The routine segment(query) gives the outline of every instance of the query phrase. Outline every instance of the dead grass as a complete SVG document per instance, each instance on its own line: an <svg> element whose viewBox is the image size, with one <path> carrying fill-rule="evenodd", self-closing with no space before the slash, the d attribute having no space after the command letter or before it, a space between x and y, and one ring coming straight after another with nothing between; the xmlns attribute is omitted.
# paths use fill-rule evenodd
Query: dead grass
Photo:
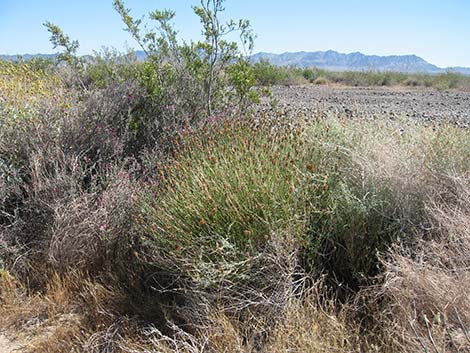
<svg viewBox="0 0 470 353"><path fill-rule="evenodd" d="M450 205L436 201L428 206L434 218L434 226L438 231L439 236L430 239L421 238L415 249L396 246L384 261L385 269L384 282L379 291L378 295L386 299L387 304L379 316L383 321L383 328L399 351L408 352L420 351L441 353L448 352L462 352L470 350L470 302L468 294L470 290L470 202L469 181L468 176L455 181L461 185L459 204Z"/></svg>
<svg viewBox="0 0 470 353"><path fill-rule="evenodd" d="M352 352L359 351L360 347L358 343L359 333L358 327L352 327L348 326L346 314L346 310L337 312L338 308L331 304L322 306L315 301L316 298L310 298L304 301L300 300L293 300L285 309L285 316L271 334L265 351L274 353L291 352L319 353L322 352Z"/></svg>
<svg viewBox="0 0 470 353"><path fill-rule="evenodd" d="M101 333L108 330L119 323L123 327L127 326L127 331L132 332L125 319L117 319L114 312L123 300L120 292L92 281L82 275L69 273L66 277L55 274L49 277L47 288L42 292L32 293L7 273L2 273L0 287L1 293L0 300L1 304L0 311L0 329L13 335L14 339L27 343L21 352L93 352L92 347L102 345L104 339L99 339ZM116 337L109 337L108 345L115 345Z"/></svg>

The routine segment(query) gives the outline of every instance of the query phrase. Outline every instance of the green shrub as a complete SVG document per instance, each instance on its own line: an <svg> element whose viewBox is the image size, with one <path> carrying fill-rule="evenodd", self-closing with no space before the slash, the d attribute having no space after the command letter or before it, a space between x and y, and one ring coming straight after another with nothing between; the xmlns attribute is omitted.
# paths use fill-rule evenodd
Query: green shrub
<svg viewBox="0 0 470 353"><path fill-rule="evenodd" d="M306 76L310 74L309 72L298 68L288 67L281 67L275 66L269 63L269 61L261 60L261 61L253 65L253 73L255 77L258 84L262 86L279 85L290 85L301 84L307 82Z"/></svg>
<svg viewBox="0 0 470 353"><path fill-rule="evenodd" d="M319 85L323 85L328 83L328 80L326 78L319 76L321 77L317 77L313 82L315 84Z"/></svg>
<svg viewBox="0 0 470 353"><path fill-rule="evenodd" d="M161 172L164 191L155 190L158 196L149 195L142 207L144 230L153 247L159 254L160 266L185 273L195 280L206 281L210 278L225 275L224 271L232 271L237 275L237 269L249 258L258 256L268 245L274 236L278 236L287 229L294 228L296 189L298 174L294 158L300 152L298 131L285 126L263 122L258 126L255 121L227 121L223 124L217 124L193 136L189 135L180 155Z"/></svg>
<svg viewBox="0 0 470 353"><path fill-rule="evenodd" d="M440 90L460 88L467 89L470 85L470 78L461 74L450 72L442 74L412 74L396 72L366 71L348 71L338 72L314 68L281 67L272 65L267 61L261 60L260 62L253 64L253 69L258 85L289 85L302 84L306 82L316 83L317 78L321 82L326 81L338 83L349 86L392 86L401 85L415 87L433 87Z"/></svg>
<svg viewBox="0 0 470 353"><path fill-rule="evenodd" d="M101 52L96 52L90 64L86 68L83 74L85 82L91 81L89 84L99 88L104 88L112 84L120 84L131 79L136 78L139 65L134 53L130 52L126 53L120 53L114 50L104 48Z"/></svg>
<svg viewBox="0 0 470 353"><path fill-rule="evenodd" d="M445 72L447 73L440 74L435 77L433 84L433 86L437 88L442 90L446 89L450 89L457 88L459 84L464 78L463 76L457 73L449 72Z"/></svg>
<svg viewBox="0 0 470 353"><path fill-rule="evenodd" d="M161 182L165 191L148 196L142 207L143 218L141 222L148 242L156 252L159 266L202 281L219 278L227 271L239 275L236 269L239 264L262 253L270 244L279 243L279 236L290 233L290 244L302 249L304 268L316 272L326 272L333 278L354 288L379 272L377 252L385 252L392 243L399 240L411 241L415 232L428 224L425 205L429 198L439 194L448 196L456 192L441 171L451 169L465 172L470 168L465 159L470 149L464 138L458 140L459 149L449 147L448 132L459 132L451 128L443 128L437 133L430 128L410 125L408 136L400 137L397 123L348 123L332 120L306 124L292 128L282 123L239 122L216 125L191 137L176 159L163 170ZM385 152L388 147L395 152Z"/></svg>

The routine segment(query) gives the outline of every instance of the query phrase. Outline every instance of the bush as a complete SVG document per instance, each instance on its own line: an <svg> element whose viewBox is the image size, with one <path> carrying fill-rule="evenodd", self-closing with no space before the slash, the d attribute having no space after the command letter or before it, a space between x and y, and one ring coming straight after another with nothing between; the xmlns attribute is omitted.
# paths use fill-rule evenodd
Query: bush
<svg viewBox="0 0 470 353"><path fill-rule="evenodd" d="M397 351L410 352L435 349L444 352L454 352L463 351L470 348L470 339L464 335L470 324L470 307L466 294L468 290L469 266L468 255L470 248L468 227L469 211L469 179L465 176L455 181L460 186L458 204L449 205L438 200L430 204L430 212L433 219L433 224L440 233L432 239L420 238L415 247L395 247L383 261L385 269L382 285L373 291L373 295L385 299L385 308L381 308L382 312L376 314L376 320L380 320L380 327L388 336L390 345L396 347Z"/></svg>
<svg viewBox="0 0 470 353"><path fill-rule="evenodd" d="M355 287L380 272L377 252L385 252L392 243L400 239L412 240L412 233L429 223L424 204L433 195L442 195L450 199L455 192L447 179L438 177L442 170L454 169L464 172L470 168L463 158L468 152L468 144L456 137L460 150L452 155L447 145L447 137L460 130L444 129L437 135L431 129L410 125L408 138L396 137L397 125L383 125L378 129L376 123L351 123L344 125L337 121L315 123L285 131L283 125L268 127L261 124L255 129L245 122L240 126L225 123L224 128L209 129L210 133L190 137L191 142L172 164L166 167L162 181L165 191L144 204L144 230L162 260L161 266L186 273L192 278L205 279L199 270L204 267L206 275L217 271L220 262L228 263L246 260L246 255L255 256L280 234L293 233L296 245L303 248L307 269L328 273L338 281ZM267 133L272 130L283 131L281 137ZM419 168L419 178L410 174L415 172ZM384 152L389 148L397 153Z"/></svg>
<svg viewBox="0 0 470 353"><path fill-rule="evenodd" d="M272 65L267 61L261 60L260 62L253 64L253 69L258 85L266 86L273 85L290 85L303 84L307 82L321 84L325 81L330 82L338 83L349 86L359 86L363 87L376 86L395 86L399 85L415 87L432 87L439 90L456 89L467 89L470 84L470 79L464 75L452 72L440 74L417 74L393 72L367 71L348 71L338 72L314 68L280 67Z"/></svg>
<svg viewBox="0 0 470 353"><path fill-rule="evenodd" d="M125 53L120 53L115 50L104 48L101 52L96 52L92 59L91 64L86 67L83 73L83 81L92 86L99 88L104 88L113 84L121 84L136 77L139 66L135 53L131 52Z"/></svg>
<svg viewBox="0 0 470 353"><path fill-rule="evenodd" d="M336 275L341 272L341 268L346 269L344 278L347 279L358 275L367 276L380 270L376 266L376 251L385 251L393 240L413 241L413 234L429 227L429 216L426 211L426 205L433 197L440 197L451 202L457 202L455 198L458 192L454 183L450 182L444 171L453 170L460 175L467 173L470 167L465 157L470 151L470 145L465 141L466 132L454 127L444 127L435 132L432 128L409 124L403 137L397 134L398 127L394 124L382 124L378 128L373 122L369 125L363 122L346 125L336 124L330 127L327 134L316 135L312 140L330 148L328 165L338 165L337 170L330 171L325 182L328 189L332 188L331 194L333 207L332 218L320 218L320 223L315 223L317 228L325 219L328 228L320 228L319 233L333 241L325 242L330 245L321 253L328 254L324 259L334 270ZM453 148L448 139L452 137L453 141ZM336 157L333 149L337 147ZM368 252L367 256L360 255Z"/></svg>
<svg viewBox="0 0 470 353"><path fill-rule="evenodd" d="M253 65L253 73L255 77L258 84L262 86L279 85L292 85L305 83L307 82L305 76L306 73L299 69L284 67L278 67L271 64L268 61L262 60L261 61Z"/></svg>
<svg viewBox="0 0 470 353"><path fill-rule="evenodd" d="M142 207L142 227L158 261L157 265L177 273L183 273L194 281L209 285L223 276L245 276L238 267L243 267L245 262L263 252L274 237L282 236L288 229L296 227L292 224L298 171L295 165L295 156L299 149L298 132L285 126L252 121L227 121L222 124L216 123L195 134L189 135L176 159L162 169L162 183L164 191L155 190L157 196L148 195Z"/></svg>
<svg viewBox="0 0 470 353"><path fill-rule="evenodd" d="M315 84L320 85L324 85L328 83L327 79L323 77L318 77L312 82Z"/></svg>

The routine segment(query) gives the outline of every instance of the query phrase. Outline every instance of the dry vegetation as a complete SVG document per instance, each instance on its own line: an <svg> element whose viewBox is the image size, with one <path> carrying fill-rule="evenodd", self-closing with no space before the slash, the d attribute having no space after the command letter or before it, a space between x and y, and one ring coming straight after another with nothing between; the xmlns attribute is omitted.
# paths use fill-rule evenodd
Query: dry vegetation
<svg viewBox="0 0 470 353"><path fill-rule="evenodd" d="M0 65L0 332L24 352L271 352L465 352L470 350L470 158L470 131L445 123L423 125L416 122L379 119L344 119L327 112L313 116L288 118L276 109L256 113L246 108L246 94L257 96L252 88L237 97L228 83L214 97L213 115L206 116L206 99L196 87L205 87L191 67L179 67L173 71L165 63L165 82L152 62L136 63L127 57L111 56L84 67L37 62Z"/></svg>

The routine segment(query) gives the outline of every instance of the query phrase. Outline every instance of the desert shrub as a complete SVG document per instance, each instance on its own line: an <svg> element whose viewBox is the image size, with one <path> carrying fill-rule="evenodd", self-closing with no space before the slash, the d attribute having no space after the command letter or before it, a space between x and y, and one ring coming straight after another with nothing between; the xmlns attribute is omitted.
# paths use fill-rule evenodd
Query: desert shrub
<svg viewBox="0 0 470 353"><path fill-rule="evenodd" d="M320 272L325 271L338 281L353 287L375 273L377 264L376 251L384 249L394 241L399 233L399 218L390 214L389 210L393 209L392 202L387 185L378 183L372 174L364 173L364 168L359 158L360 154L370 152L360 150L363 145L362 134L355 125L343 125L335 121L320 123L311 127L306 135L306 148L304 148L306 168L303 181L304 199L304 213L306 220L305 238L307 242L305 258L306 266L311 270Z"/></svg>
<svg viewBox="0 0 470 353"><path fill-rule="evenodd" d="M454 127L443 127L435 131L431 128L410 124L403 135L398 134L398 125L374 122L343 123L333 121L313 125L309 132L303 149L308 167L305 177L306 183L303 188L306 192L307 239L311 243L308 258L314 263L313 268L329 272L335 278L354 287L373 274L378 274L381 270L377 260L377 252L385 252L390 245L398 240L413 243L416 231L429 228L430 219L426 209L426 204L430 198L438 195L449 202L456 203L459 188L445 174L444 170L452 170L457 173L467 173L470 167L465 156L469 154L469 146L465 138L466 132ZM448 142L452 135L454 144Z"/></svg>
<svg viewBox="0 0 470 353"><path fill-rule="evenodd" d="M14 221L1 228L1 238L11 247L16 248L19 252L14 252L3 258L7 266L14 275L23 276L33 276L40 280L44 279L38 274L46 269L45 263L47 256L47 250L49 242L49 230L54 218L54 208L59 203L65 203L75 197L81 190L83 179L86 174L86 168L74 157L64 155L61 151L51 149L33 153L30 158L29 163L22 171L21 179L17 181L22 194L9 194L10 199L16 196L14 208L9 209L9 214L15 217Z"/></svg>
<svg viewBox="0 0 470 353"><path fill-rule="evenodd" d="M147 237L161 260L160 266L189 275L193 280L209 284L219 276L233 275L238 276L237 266L243 266L244 261L259 254L268 244L272 236L281 235L291 224L297 172L294 157L298 149L296 131L280 125L268 128L265 121L258 127L255 121L228 121L205 128L200 134L190 135L178 157L162 170L163 192L156 190L157 196L150 195L142 206L142 225Z"/></svg>
<svg viewBox="0 0 470 353"><path fill-rule="evenodd" d="M293 85L305 83L308 81L304 76L309 74L303 70L291 67L280 67L270 64L269 61L261 60L260 62L253 64L253 73L255 78L258 85L264 86L277 85Z"/></svg>
<svg viewBox="0 0 470 353"><path fill-rule="evenodd" d="M106 179L107 184L104 191L96 190L89 190L62 204L55 205L53 222L51 226L47 252L48 260L55 271L66 272L72 268L78 270L85 271L90 274L102 271L106 268L112 267L115 273L126 272L130 265L130 258L134 257L133 217L135 210L135 197L137 191L133 185L128 172L121 170L119 171L110 171Z"/></svg>
<svg viewBox="0 0 470 353"><path fill-rule="evenodd" d="M433 86L437 88L442 90L447 89L452 89L458 87L460 82L463 78L461 74L450 72L445 72L447 73L440 74L435 77L433 81Z"/></svg>
<svg viewBox="0 0 470 353"><path fill-rule="evenodd" d="M40 65L38 66L35 61L31 62L12 62L0 60L0 102L2 106L24 110L44 98L52 97L60 86L60 79L52 74Z"/></svg>
<svg viewBox="0 0 470 353"><path fill-rule="evenodd" d="M462 132L458 139L460 148L451 148L448 139L451 134L458 136L459 131L449 127L438 132L411 124L405 137L397 133L398 127L395 123L384 124L377 129L377 122L347 124L332 120L298 126L291 130L282 124L275 127L230 124L210 130L210 136L196 134L189 138L191 142L170 165L163 167L161 182L165 191L149 198L143 206L143 230L162 261L160 265L202 281L213 270L216 275L221 261L228 264L246 259L245 255L255 256L279 235L288 232L294 233L294 242L298 248L303 248L304 266L317 273L326 272L339 281L354 287L380 272L377 252L385 252L392 243L401 239L412 242L415 230L427 227L429 220L425 211L425 202L432 195L442 195L450 200L457 192L447 179L440 177L442 170L469 170L465 159L469 149ZM282 137L268 133L273 130L282 132ZM205 275L201 277L200 268L204 268Z"/></svg>
<svg viewBox="0 0 470 353"><path fill-rule="evenodd" d="M306 68L302 70L302 76L303 76L305 80L309 81L313 81L314 78L316 73L313 69L307 68Z"/></svg>
<svg viewBox="0 0 470 353"><path fill-rule="evenodd" d="M139 65L136 56L133 52L121 53L116 51L115 49L104 48L100 51L95 53L91 60L90 64L85 67L83 82L89 82L89 84L99 88L104 88L112 84L121 83L128 81L136 77L137 66Z"/></svg>
<svg viewBox="0 0 470 353"><path fill-rule="evenodd" d="M76 98L67 113L63 118L60 140L61 146L66 146L72 151L85 155L90 159L90 163L108 164L126 157L138 158L144 148L153 148L164 140L164 136L173 132L188 122L184 117L180 118L176 109L160 97L152 96L147 89L134 80L128 80L120 84L116 83L101 89L92 89Z"/></svg>
<svg viewBox="0 0 470 353"><path fill-rule="evenodd" d="M202 27L203 41L186 43L179 40L171 22L175 15L174 11L164 10L156 10L149 13L149 18L155 22L155 28L143 32L139 20L135 20L130 14L130 10L125 7L122 1L116 0L113 5L125 24L128 31L139 44L149 58L147 63L154 71L159 82L159 94L165 94L167 88L176 88L178 99L185 99L186 95L178 89L189 87L197 90L200 94L189 98L204 105L206 110L206 116L211 116L220 111L225 105L224 99L230 84L224 71L229 65L236 62L240 64L232 67L232 72L238 68L242 68L245 56L240 48L242 46L246 53L250 53L253 48L253 37L250 22L246 20L222 22L219 14L224 11L223 0L217 0L209 2L202 2L200 6L193 6L194 12L200 20ZM242 99L253 95L251 80L238 80L235 91ZM227 34L235 32L239 34L239 41L226 40ZM244 72L250 68L245 65ZM184 79L190 81L185 84ZM192 111L194 115L199 111ZM240 89L242 84L246 87Z"/></svg>
<svg viewBox="0 0 470 353"><path fill-rule="evenodd" d="M128 113L121 103L127 104L120 94L115 94L112 102L106 101L106 97L112 96L108 92L104 95L95 92L82 101L73 94L62 95L45 100L28 111L9 110L2 112L0 154L3 168L1 193L2 197L2 214L1 237L8 252L2 260L10 267L15 263L14 270L25 274L34 269L40 272L43 265L47 267L48 249L51 238L51 228L57 215L55 212L73 205L76 199L89 192L89 199L95 193L99 194L106 185L108 177L107 172L113 163L123 158L123 144L127 130L122 127L127 122L118 116L122 112L126 119ZM57 104L54 98L67 99L64 103Z"/></svg>
<svg viewBox="0 0 470 353"><path fill-rule="evenodd" d="M247 61L240 61L237 63L233 64L228 68L227 72L229 76L229 82L234 88L236 94L234 95L233 99L239 106L243 107L241 111L246 111L246 108L252 103L259 103L259 98L260 92L251 89L255 83L255 76L252 68Z"/></svg>
<svg viewBox="0 0 470 353"><path fill-rule="evenodd" d="M254 63L253 69L257 82L260 85L267 86L271 85L276 84L285 80L287 76L286 74L281 72L279 69L272 65L267 61L262 60L258 63Z"/></svg>
<svg viewBox="0 0 470 353"><path fill-rule="evenodd" d="M328 83L327 79L323 77L318 77L312 82L315 84L319 85L323 85Z"/></svg>

